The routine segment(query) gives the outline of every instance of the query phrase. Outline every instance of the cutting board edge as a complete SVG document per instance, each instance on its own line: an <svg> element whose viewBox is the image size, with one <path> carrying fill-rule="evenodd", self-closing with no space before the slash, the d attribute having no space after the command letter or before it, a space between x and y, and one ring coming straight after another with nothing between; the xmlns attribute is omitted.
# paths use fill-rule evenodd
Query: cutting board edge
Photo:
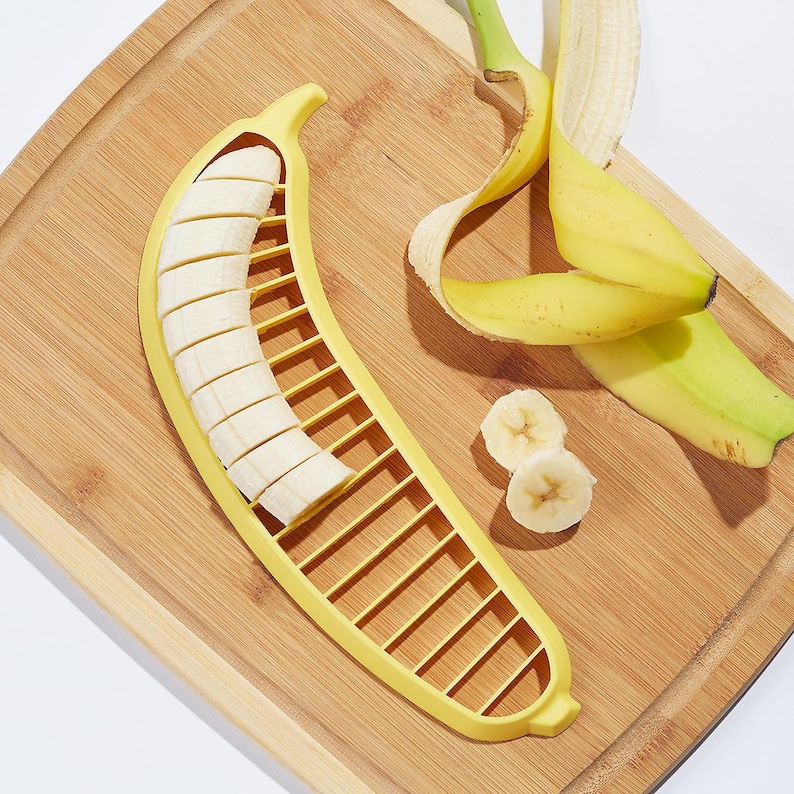
<svg viewBox="0 0 794 794"><path fill-rule="evenodd" d="M113 615L170 667L260 744L301 778L323 791L357 792L372 790L248 682L216 653L188 631L178 635L192 641L188 655L175 633L162 638L150 618L168 621L178 630L181 624L139 585L93 547L70 525L11 472L0 467L0 507L93 598ZM776 320L786 307L789 312L794 302L751 263L746 287L734 284L757 310L791 338L792 328L782 328ZM763 661L701 733L698 741L684 748L681 755L655 783L659 784L731 708L762 671L785 637L768 650ZM445 33L436 26L425 27L429 34L469 69L476 61L473 44L468 58L464 41L459 41L457 46L447 46L449 31L469 30L466 23L450 25L448 16ZM209 685L209 677L202 678L209 668L224 690L231 687L251 712L250 723ZM433 14L417 13L418 0L388 0L413 20L433 20ZM45 130L55 121L52 116L24 148L42 148ZM273 735L273 721L256 719L261 712L280 718L278 735ZM205 7L246 7L248 3L221 0ZM15 250L2 246L4 228L0 226L0 263ZM300 749L300 765L297 769L289 747L293 741ZM70 143L50 160L48 168L62 158ZM87 133L84 125L69 143L77 142ZM728 653L734 653L744 640L742 633ZM172 4L166 3L149 19L166 12ZM62 186L50 185L51 196L57 195ZM450 10L441 0L433 0L433 5ZM768 300L770 293L776 302L771 312ZM18 241L24 237L25 229L13 235ZM779 595L779 590L772 594L767 606ZM307 747L314 759L307 763ZM20 203L29 202L30 190ZM126 40L134 40L140 28ZM91 75L104 69L104 62ZM616 776L621 770L613 767L612 771Z"/></svg>
<svg viewBox="0 0 794 794"><path fill-rule="evenodd" d="M190 631L143 587L92 544L52 507L0 462L0 509L62 569L73 581L160 660L217 709L234 725L253 739L299 779L329 794L367 794L373 790L217 653Z"/></svg>

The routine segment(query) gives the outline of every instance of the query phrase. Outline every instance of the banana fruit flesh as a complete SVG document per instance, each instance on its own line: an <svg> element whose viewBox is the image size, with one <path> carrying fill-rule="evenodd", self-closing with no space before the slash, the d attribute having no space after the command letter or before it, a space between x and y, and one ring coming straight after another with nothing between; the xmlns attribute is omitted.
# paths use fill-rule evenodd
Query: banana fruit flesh
<svg viewBox="0 0 794 794"><path fill-rule="evenodd" d="M550 401L536 389L519 389L497 399L480 425L488 453L511 474L506 496L506 504L511 515L522 526L539 533L559 532L577 524L590 508L595 480L583 462L564 447L567 426Z"/></svg>
<svg viewBox="0 0 794 794"><path fill-rule="evenodd" d="M528 389L514 391L497 399L480 425L487 452L502 466L513 473L524 460L535 452L550 448L563 446L567 430L567 426L550 401L538 391Z"/></svg>
<svg viewBox="0 0 794 794"><path fill-rule="evenodd" d="M169 354L173 358L184 350L199 342L227 331L243 328L250 325L250 294L245 288L221 293L186 305L164 316L162 320L163 332Z"/></svg>
<svg viewBox="0 0 794 794"><path fill-rule="evenodd" d="M261 360L226 374L194 392L190 401L193 413L203 432L207 434L220 423L261 400L266 400L281 393L279 386L268 364Z"/></svg>
<svg viewBox="0 0 794 794"><path fill-rule="evenodd" d="M169 313L190 303L225 292L245 289L250 262L247 254L239 254L200 260L163 273L158 280L158 317L161 321Z"/></svg>
<svg viewBox="0 0 794 794"><path fill-rule="evenodd" d="M271 203L281 170L281 159L266 145L236 149L214 160L185 191L173 211L163 238L158 261L158 311L164 344L196 420L233 483L250 502L258 502L285 524L292 523L351 479L355 472L309 438L281 391L264 355L251 316L251 292L246 288L251 246Z"/></svg>
<svg viewBox="0 0 794 794"><path fill-rule="evenodd" d="M570 451L560 447L554 447L534 453L524 460L511 476L506 495L506 504L513 518L521 525L538 533L555 533L576 525L590 509L595 479L581 460Z"/></svg>

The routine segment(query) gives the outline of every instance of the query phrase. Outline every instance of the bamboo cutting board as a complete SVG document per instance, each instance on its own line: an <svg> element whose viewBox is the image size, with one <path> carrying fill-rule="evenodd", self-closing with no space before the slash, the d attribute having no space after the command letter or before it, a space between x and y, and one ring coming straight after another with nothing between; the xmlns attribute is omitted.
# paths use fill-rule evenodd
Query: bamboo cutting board
<svg viewBox="0 0 794 794"><path fill-rule="evenodd" d="M518 120L518 96L486 85L477 76L467 32L441 3L361 1L352 12L330 3L217 2L168 3L91 75L20 155L0 181L1 376L5 382L0 443L2 506L90 592L200 691L318 791L446 792L471 790L536 792L643 791L659 780L726 709L791 630L794 490L794 449L786 444L768 470L748 471L715 461L647 422L599 388L564 350L489 343L467 334L442 315L405 262L410 231L431 208L478 185L498 159ZM575 696L584 706L576 723L558 738L481 745L453 733L383 686L314 627L245 548L196 475L162 407L143 358L135 311L138 265L148 226L163 193L186 160L219 129L309 80L320 83L331 97L301 135L312 173L311 218L315 254L331 304L352 344L467 507L562 631L572 657ZM504 509L505 476L486 454L477 427L495 396L531 384L551 397L569 424L568 443L600 479L593 508L577 531L546 539L519 531ZM662 205L724 277L713 309L735 340L782 388L794 393L792 304L731 247L624 153L612 165L617 174ZM534 262L555 263L543 174L530 189L471 219L477 233L457 236L449 265L463 274L471 262L494 261L494 277L526 272L528 248Z"/></svg>

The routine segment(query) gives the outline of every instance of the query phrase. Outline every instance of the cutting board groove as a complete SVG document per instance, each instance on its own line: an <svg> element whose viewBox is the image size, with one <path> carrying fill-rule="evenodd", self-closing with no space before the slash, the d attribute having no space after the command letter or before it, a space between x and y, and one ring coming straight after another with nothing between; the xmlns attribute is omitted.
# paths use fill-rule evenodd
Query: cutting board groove
<svg viewBox="0 0 794 794"><path fill-rule="evenodd" d="M0 309L5 321L0 347L0 374L6 386L0 417L0 505L90 593L239 726L319 792L443 792L470 790L548 792L638 792L654 787L726 711L791 631L794 479L793 445L784 445L769 470L747 471L714 460L641 418L597 386L564 348L527 348L474 338L445 318L407 264L404 247L417 221L437 204L473 189L499 158L517 123L520 96L507 85L489 86L479 78L471 35L460 17L440 2L362 0L353 11L329 2L168 2L96 70L51 118L0 179ZM276 585L231 529L193 469L162 407L143 358L135 312L138 266L149 223L165 189L191 155L220 128L307 81L320 82L331 98L301 134L312 174L311 221L318 266L332 306L348 338L450 484L564 634L574 663L574 695L584 706L577 723L555 740L524 739L494 745L471 742L438 724L382 685L322 635ZM504 509L505 475L486 455L477 427L493 399L518 385L543 389L566 417L571 449L585 459L599 479L593 509L578 530L547 539L519 531ZM740 346L785 389L794 393L794 304L744 257L627 153L621 150L610 168L671 216L723 277L714 312ZM544 172L529 188L473 216L454 240L449 267L469 276L493 262L493 277L526 272L527 259L557 268ZM41 300L42 282L58 286Z"/></svg>

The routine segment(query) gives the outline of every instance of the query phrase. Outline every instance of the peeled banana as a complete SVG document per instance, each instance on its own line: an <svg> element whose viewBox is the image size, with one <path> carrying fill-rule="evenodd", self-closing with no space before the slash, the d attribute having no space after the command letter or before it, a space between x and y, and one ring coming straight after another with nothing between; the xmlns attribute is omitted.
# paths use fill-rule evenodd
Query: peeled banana
<svg viewBox="0 0 794 794"><path fill-rule="evenodd" d="M280 158L267 146L255 146L232 150L212 162L186 190L174 208L162 241L158 263L158 312L165 346L197 421L230 478L250 502L258 502L286 525L296 520L330 494L343 486L355 472L311 440L283 395L262 352L259 336L251 320L251 293L246 287L252 242L272 200L281 169Z"/></svg>

